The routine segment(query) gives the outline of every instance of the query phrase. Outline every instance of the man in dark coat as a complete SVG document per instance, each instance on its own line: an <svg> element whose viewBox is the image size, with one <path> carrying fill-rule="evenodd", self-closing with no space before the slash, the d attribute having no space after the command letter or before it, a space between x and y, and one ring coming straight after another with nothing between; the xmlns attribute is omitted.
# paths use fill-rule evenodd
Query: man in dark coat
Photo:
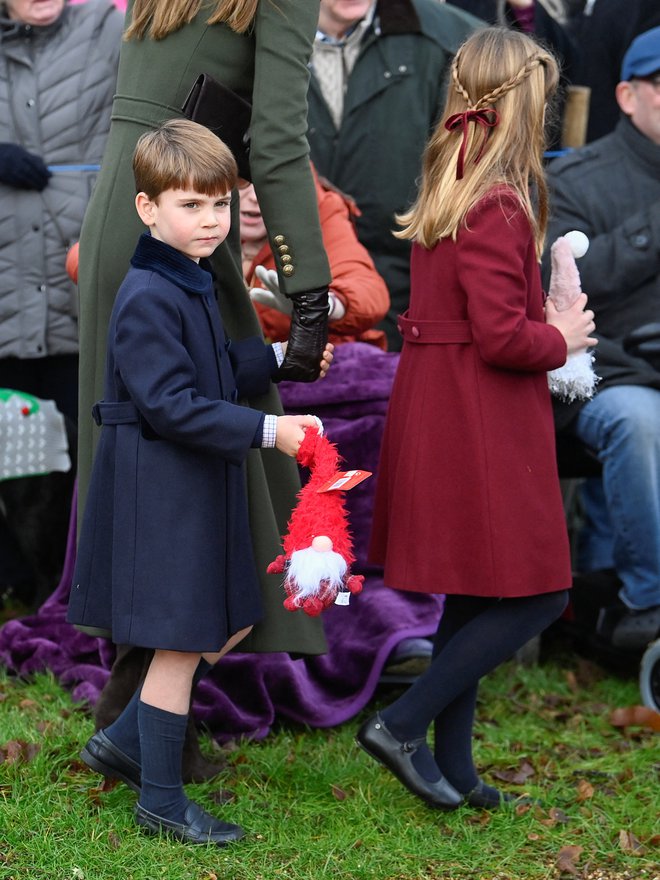
<svg viewBox="0 0 660 880"><path fill-rule="evenodd" d="M549 175L552 192L552 217L548 232L548 244L571 229L582 230L590 239L589 251L578 261L581 280L595 314L599 345L595 352L597 373L601 378L595 398L587 402L561 406L557 410L557 425L575 434L582 442L595 451L603 467L602 496L591 480L583 493L589 520L605 528L606 545L592 551L591 568L615 568L622 582L623 614L610 635L615 647L642 649L660 630L660 359L648 360L631 350L629 337L642 327L657 322L660 311L660 44L660 26L636 37L625 56L615 95L623 114L614 132L550 165ZM548 270L549 248L544 261Z"/></svg>
<svg viewBox="0 0 660 880"><path fill-rule="evenodd" d="M633 39L638 35L660 24L660 4L655 0L586 0L581 18L577 20L575 38L579 50L576 54L576 63L572 78L574 83L586 86L591 89L586 140L590 142L610 133L617 124L621 112L614 93L619 79L623 57Z"/></svg>
<svg viewBox="0 0 660 880"><path fill-rule="evenodd" d="M460 9L431 0L364 0L347 4L342 0L321 0L319 26L312 57L312 74L309 91L309 138L312 158L320 174L355 199L362 215L357 218L358 238L367 249L389 288L392 305L383 323L390 350L401 350L401 337L396 326L396 316L408 307L410 243L394 238L395 214L408 208L414 199L423 150L444 101L446 78L452 58L461 43L480 22Z"/></svg>

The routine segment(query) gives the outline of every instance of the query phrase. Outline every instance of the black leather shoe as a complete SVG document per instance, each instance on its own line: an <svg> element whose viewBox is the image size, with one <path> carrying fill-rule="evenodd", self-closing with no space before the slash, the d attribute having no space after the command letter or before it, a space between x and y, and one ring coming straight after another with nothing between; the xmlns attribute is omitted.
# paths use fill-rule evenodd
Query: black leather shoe
<svg viewBox="0 0 660 880"><path fill-rule="evenodd" d="M413 756L425 739L418 739L407 742L402 742L396 739L385 726L378 713L363 724L356 736L356 741L359 746L393 773L396 777L408 790L434 808L446 810L453 810L462 803L463 799L459 792L443 777L435 782L428 781L419 774L412 762Z"/></svg>
<svg viewBox="0 0 660 880"><path fill-rule="evenodd" d="M488 809L496 809L507 803L517 800L516 796L490 788L489 792L481 778L477 784L470 792L465 795L465 803L470 806L477 808ZM492 792L497 792L499 799L495 800Z"/></svg>
<svg viewBox="0 0 660 880"><path fill-rule="evenodd" d="M81 752L81 758L89 767L107 777L116 778L122 781L133 790L139 793L141 785L141 766L115 746L105 734L103 730L98 730L90 739Z"/></svg>
<svg viewBox="0 0 660 880"><path fill-rule="evenodd" d="M241 839L244 835L243 829L237 825L222 822L203 810L196 802L190 801L185 811L183 823L177 823L158 816L146 810L138 802L135 807L135 817L137 825L147 833L152 834L167 834L183 842L195 844L214 844L220 846Z"/></svg>

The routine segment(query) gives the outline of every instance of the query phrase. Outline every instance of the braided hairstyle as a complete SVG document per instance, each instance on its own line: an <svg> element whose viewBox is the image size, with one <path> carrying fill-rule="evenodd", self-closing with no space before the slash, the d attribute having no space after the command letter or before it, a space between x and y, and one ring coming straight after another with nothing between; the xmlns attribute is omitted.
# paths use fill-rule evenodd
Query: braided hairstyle
<svg viewBox="0 0 660 880"><path fill-rule="evenodd" d="M403 228L397 237L414 239L429 249L441 238L449 236L455 239L471 208L488 190L503 184L516 192L534 230L537 250L540 256L547 222L548 202L543 163L546 107L557 86L560 71L553 55L528 35L508 28L490 27L475 31L459 49L453 60L445 110L425 150L422 181L418 198L411 210L397 218ZM445 127L446 121L467 111L496 111L498 123L486 131L472 119L451 130ZM462 149L464 153L464 176L457 180L457 162ZM529 189L535 190L536 209Z"/></svg>

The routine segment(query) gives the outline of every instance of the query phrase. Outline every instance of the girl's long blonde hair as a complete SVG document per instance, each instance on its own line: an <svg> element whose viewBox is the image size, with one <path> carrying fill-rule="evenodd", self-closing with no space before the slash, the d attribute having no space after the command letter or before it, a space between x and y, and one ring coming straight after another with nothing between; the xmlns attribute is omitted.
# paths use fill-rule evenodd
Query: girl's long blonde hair
<svg viewBox="0 0 660 880"><path fill-rule="evenodd" d="M245 32L254 18L259 0L215 0L214 4L199 0L135 0L132 12L131 22L124 35L124 39L142 39L146 36L156 40L162 39L191 21L203 5L215 6L208 19L208 24L225 23L233 30L239 33Z"/></svg>
<svg viewBox="0 0 660 880"><path fill-rule="evenodd" d="M547 223L548 199L543 164L545 107L556 89L559 77L558 65L553 56L528 35L509 29L494 27L475 31L461 47L454 58L444 113L429 141L424 154L421 186L416 202L409 211L396 218L403 229L395 233L397 237L415 240L428 249L433 247L440 238L455 238L469 211L486 192L499 184L506 185L516 192L534 230L537 252L540 256ZM463 114L467 110L497 111L498 123L487 129L472 118L450 132L444 123L455 114ZM457 166L464 141L464 176L457 180ZM536 192L536 212L532 203L531 188Z"/></svg>

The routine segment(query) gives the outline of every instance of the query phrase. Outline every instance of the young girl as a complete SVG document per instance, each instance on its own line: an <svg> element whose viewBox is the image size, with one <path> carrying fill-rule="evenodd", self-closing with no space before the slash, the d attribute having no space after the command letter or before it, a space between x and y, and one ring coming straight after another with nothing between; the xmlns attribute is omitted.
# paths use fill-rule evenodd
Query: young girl
<svg viewBox="0 0 660 880"><path fill-rule="evenodd" d="M558 72L554 59L529 36L506 29L487 28L473 34L456 54L444 116L427 146L421 190L414 207L401 218L402 237L414 239L410 309L399 319L404 345L390 404L379 469L371 556L385 567L385 583L397 589L446 594L445 609L435 638L433 663L400 699L365 723L357 735L358 744L388 768L406 787L433 807L452 809L464 800L474 807L497 806L509 797L480 781L472 761L471 736L479 680L557 618L565 607L572 573L556 465L553 421L546 372L563 364L569 353L595 344L593 315L583 295L571 310L558 313L543 296L538 263L546 225L547 199L542 167L545 107L557 84ZM435 722L435 753L426 744L427 728Z"/></svg>

